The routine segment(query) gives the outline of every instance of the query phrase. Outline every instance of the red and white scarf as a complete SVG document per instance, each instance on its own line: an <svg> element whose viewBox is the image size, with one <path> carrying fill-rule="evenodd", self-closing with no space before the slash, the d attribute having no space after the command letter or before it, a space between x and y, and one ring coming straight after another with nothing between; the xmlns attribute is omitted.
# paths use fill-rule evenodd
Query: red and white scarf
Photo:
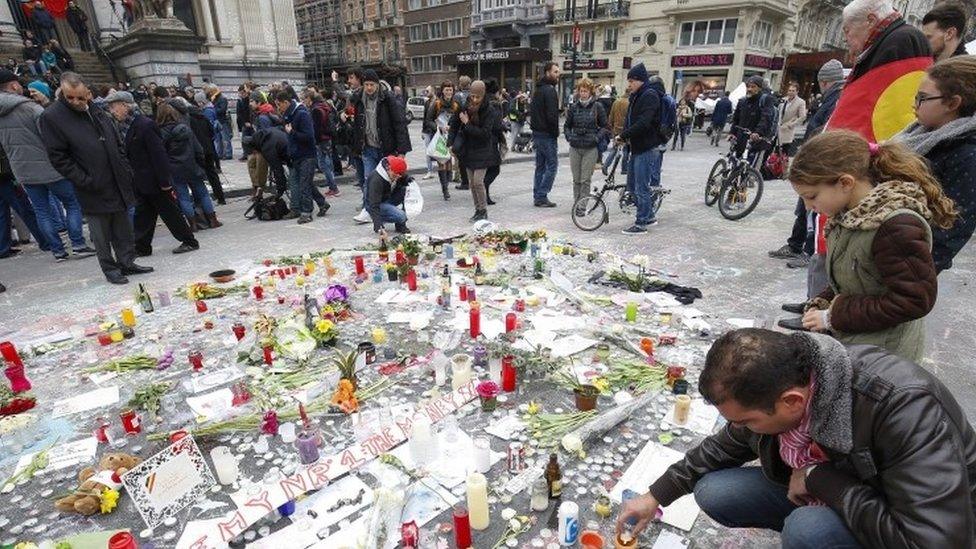
<svg viewBox="0 0 976 549"><path fill-rule="evenodd" d="M811 411L813 399L816 392L816 382L815 375L811 373L811 380L809 388L809 396L803 418L798 426L778 435L780 458L795 471L812 465L827 462L827 456L812 438L810 431ZM817 500L811 500L808 505L824 505L824 503Z"/></svg>

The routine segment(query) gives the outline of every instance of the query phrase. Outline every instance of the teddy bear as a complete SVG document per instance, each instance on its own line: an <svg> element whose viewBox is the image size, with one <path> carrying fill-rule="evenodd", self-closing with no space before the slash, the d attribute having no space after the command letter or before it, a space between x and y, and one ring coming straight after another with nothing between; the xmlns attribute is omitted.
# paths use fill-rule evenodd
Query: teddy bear
<svg viewBox="0 0 976 549"><path fill-rule="evenodd" d="M125 473L140 463L141 459L133 455L122 453L109 453L102 456L96 467L87 466L79 472L79 486L74 493L55 501L55 507L62 512L73 512L88 516L97 513L102 507L102 494L105 489L117 490L121 482L120 477Z"/></svg>

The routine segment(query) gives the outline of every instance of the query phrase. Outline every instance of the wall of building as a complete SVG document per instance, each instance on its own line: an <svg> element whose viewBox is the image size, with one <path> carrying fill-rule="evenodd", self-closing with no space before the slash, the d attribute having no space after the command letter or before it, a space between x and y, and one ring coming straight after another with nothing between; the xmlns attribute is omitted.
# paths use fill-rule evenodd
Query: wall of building
<svg viewBox="0 0 976 549"><path fill-rule="evenodd" d="M427 85L438 86L444 81L455 79L456 66L446 62L444 57L468 50L470 31L470 5L469 0L442 1L438 0L406 0L404 15L405 57L404 64L407 70L406 89L407 95L418 95Z"/></svg>

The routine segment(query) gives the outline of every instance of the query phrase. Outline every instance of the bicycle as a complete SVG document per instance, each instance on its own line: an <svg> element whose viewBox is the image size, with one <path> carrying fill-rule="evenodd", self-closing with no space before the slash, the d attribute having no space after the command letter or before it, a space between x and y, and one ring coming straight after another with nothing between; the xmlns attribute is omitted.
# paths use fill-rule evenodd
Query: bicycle
<svg viewBox="0 0 976 549"><path fill-rule="evenodd" d="M756 208L763 193L763 178L760 172L753 164L762 162L764 154L756 154L752 164L736 152L736 136L730 135L730 151L713 165L705 185L705 205L711 206L718 202L719 210L722 216L730 220L738 220L744 218ZM750 131L744 128L733 126L732 130ZM770 140L763 138L762 141L772 144Z"/></svg>
<svg viewBox="0 0 976 549"><path fill-rule="evenodd" d="M636 205L636 197L627 188L626 182L619 184L615 182L615 175L621 160L623 145L619 144L614 145L615 149L614 159L608 171L602 189L594 187L590 194L581 197L574 203L571 213L574 224L583 231L594 231L609 221L609 209L603 195L612 192L618 192L617 199L618 206L623 214L630 214ZM652 211L657 212L662 204L665 195L669 194L671 190L658 187L651 187Z"/></svg>

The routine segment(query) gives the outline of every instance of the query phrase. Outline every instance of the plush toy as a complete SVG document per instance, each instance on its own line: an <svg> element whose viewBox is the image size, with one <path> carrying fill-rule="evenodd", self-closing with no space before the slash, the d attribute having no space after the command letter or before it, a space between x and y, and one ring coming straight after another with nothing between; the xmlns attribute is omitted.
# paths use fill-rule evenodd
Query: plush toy
<svg viewBox="0 0 976 549"><path fill-rule="evenodd" d="M79 472L79 486L72 495L61 498L55 502L55 507L62 512L73 512L88 516L98 512L109 513L115 508L119 494L118 490L121 485L121 476L141 462L140 458L132 455L121 453L109 453L102 456L96 467L87 466Z"/></svg>

